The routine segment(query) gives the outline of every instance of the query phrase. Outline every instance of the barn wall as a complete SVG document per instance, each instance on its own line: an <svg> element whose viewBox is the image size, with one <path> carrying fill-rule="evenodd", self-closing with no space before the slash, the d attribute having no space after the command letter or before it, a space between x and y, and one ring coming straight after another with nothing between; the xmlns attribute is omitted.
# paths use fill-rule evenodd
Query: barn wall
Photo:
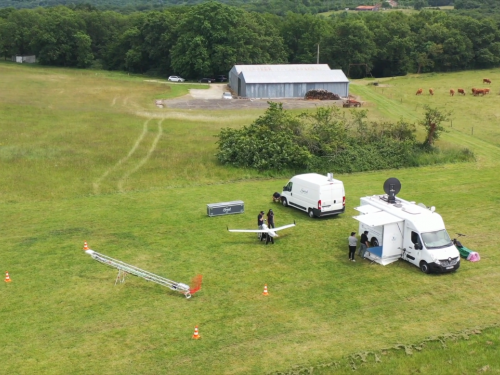
<svg viewBox="0 0 500 375"><path fill-rule="evenodd" d="M229 75L228 78L229 85L232 91L237 94L238 84L238 73L235 66L233 66L233 68L229 71Z"/></svg>
<svg viewBox="0 0 500 375"><path fill-rule="evenodd" d="M236 84L235 91L236 93L237 91L238 96L245 97L251 97L247 95L248 86L244 80L245 79L241 76L239 77L240 81L239 83L240 87L238 89L238 84Z"/></svg>
<svg viewBox="0 0 500 375"><path fill-rule="evenodd" d="M340 95L338 96L347 97L349 90L349 83L246 83L246 85L242 79L242 85L241 96L251 98L303 98L307 91L315 89L324 89L328 91ZM245 90L243 90L243 86L245 86Z"/></svg>

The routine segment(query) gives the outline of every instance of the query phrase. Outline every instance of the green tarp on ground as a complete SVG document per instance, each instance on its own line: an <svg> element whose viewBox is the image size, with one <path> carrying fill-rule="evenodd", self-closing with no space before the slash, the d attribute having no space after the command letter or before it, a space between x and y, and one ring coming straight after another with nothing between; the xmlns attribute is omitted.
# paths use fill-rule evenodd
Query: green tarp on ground
<svg viewBox="0 0 500 375"><path fill-rule="evenodd" d="M471 252L472 253L473 251L463 246L459 247L460 246L456 246L460 254L460 256L466 259L467 259Z"/></svg>

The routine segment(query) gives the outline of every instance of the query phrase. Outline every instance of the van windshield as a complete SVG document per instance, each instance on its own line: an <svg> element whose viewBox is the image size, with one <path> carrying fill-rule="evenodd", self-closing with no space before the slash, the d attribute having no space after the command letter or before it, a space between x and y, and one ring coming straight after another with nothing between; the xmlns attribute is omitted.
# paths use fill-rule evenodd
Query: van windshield
<svg viewBox="0 0 500 375"><path fill-rule="evenodd" d="M438 231L434 232L422 233L422 239L427 249L434 249L447 247L452 245L451 240L446 230L443 230Z"/></svg>

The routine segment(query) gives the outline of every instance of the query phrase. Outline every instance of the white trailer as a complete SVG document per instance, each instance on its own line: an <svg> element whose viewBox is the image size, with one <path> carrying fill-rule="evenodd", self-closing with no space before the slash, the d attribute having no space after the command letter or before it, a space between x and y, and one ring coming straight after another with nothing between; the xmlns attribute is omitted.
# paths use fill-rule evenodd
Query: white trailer
<svg viewBox="0 0 500 375"><path fill-rule="evenodd" d="M424 273L437 272L451 272L457 270L460 266L460 258L458 250L453 244L446 230L442 217L434 211L434 207L428 208L421 204L417 204L395 197L395 194L365 196L360 199L361 206L355 208L361 215L353 217L359 221L359 234L368 231L368 239L371 245L365 254L365 258L383 265L389 264L401 258L420 268Z"/></svg>

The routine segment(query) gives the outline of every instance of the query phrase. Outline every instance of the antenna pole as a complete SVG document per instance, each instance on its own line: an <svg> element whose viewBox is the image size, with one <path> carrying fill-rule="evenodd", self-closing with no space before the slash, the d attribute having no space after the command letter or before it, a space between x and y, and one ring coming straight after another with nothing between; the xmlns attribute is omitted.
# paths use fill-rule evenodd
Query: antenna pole
<svg viewBox="0 0 500 375"><path fill-rule="evenodd" d="M87 250L87 253L90 254L93 259L108 266L118 269L118 274L115 281L115 285L118 283L124 283L126 275L130 274L161 285L182 293L189 299L196 290L191 289L188 285L170 280L139 268L121 261L93 251Z"/></svg>

